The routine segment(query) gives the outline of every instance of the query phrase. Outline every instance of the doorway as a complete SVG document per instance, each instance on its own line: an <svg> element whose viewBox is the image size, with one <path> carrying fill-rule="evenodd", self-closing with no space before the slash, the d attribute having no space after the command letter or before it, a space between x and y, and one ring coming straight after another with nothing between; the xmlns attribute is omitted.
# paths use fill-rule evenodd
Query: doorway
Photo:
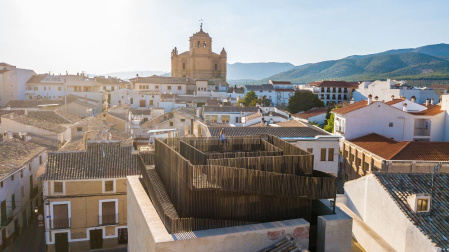
<svg viewBox="0 0 449 252"><path fill-rule="evenodd" d="M55 251L58 252L68 252L68 233L64 232L66 233L55 233Z"/></svg>
<svg viewBox="0 0 449 252"><path fill-rule="evenodd" d="M102 240L103 242L102 235L102 229L98 229L96 230L90 230L90 249L98 249L102 248Z"/></svg>

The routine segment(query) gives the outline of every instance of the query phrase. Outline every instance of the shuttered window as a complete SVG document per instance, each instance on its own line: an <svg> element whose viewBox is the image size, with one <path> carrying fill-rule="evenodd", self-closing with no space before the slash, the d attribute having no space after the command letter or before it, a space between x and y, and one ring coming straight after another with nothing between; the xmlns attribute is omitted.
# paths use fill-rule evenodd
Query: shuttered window
<svg viewBox="0 0 449 252"><path fill-rule="evenodd" d="M329 148L328 151L328 161L333 161L334 159L334 148Z"/></svg>
<svg viewBox="0 0 449 252"><path fill-rule="evenodd" d="M108 202L102 202L102 223L103 225L114 224L116 223L116 218L115 201L112 201Z"/></svg>
<svg viewBox="0 0 449 252"><path fill-rule="evenodd" d="M321 148L321 156L320 161L326 161L326 148Z"/></svg>

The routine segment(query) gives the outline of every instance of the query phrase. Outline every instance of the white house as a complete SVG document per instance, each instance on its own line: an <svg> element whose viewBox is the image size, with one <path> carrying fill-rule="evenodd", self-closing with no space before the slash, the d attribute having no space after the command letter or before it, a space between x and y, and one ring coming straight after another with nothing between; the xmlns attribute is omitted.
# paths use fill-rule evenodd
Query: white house
<svg viewBox="0 0 449 252"><path fill-rule="evenodd" d="M396 99L385 102L370 98L367 100L356 102L352 104L332 111L335 115L334 128L334 133L349 140L372 133L376 133L398 141L444 141L447 130L448 124L445 124L446 118L446 111L449 104L436 105L432 104L422 105L416 103L405 99Z"/></svg>
<svg viewBox="0 0 449 252"><path fill-rule="evenodd" d="M111 106L119 106L129 105L130 108L135 109L139 109L155 107L159 106L159 102L161 101L161 97L160 92L156 91L141 91L129 89L122 89L110 92L110 100Z"/></svg>
<svg viewBox="0 0 449 252"><path fill-rule="evenodd" d="M289 101L289 98L294 95L295 91L295 86L289 81L277 81L269 80L269 84L272 85L275 90L276 94L275 101L274 103L277 105L287 106Z"/></svg>
<svg viewBox="0 0 449 252"><path fill-rule="evenodd" d="M9 134L10 138L0 143L0 187L0 204L1 224L0 249L3 250L10 244L14 238L20 235L22 228L26 227L32 220L35 210L40 204L41 200L42 184L36 180L37 175L39 168L45 163L46 157L46 149L39 145L27 141L27 139L21 140L13 138Z"/></svg>
<svg viewBox="0 0 449 252"><path fill-rule="evenodd" d="M404 97L409 100L415 99L415 103L421 104L425 103L427 99L431 100L433 99L435 104L437 104L439 100L439 94L435 93L434 89L421 88L408 86L397 82L389 79L384 81L377 80L373 82L362 82L354 92L353 95L354 101L366 100L370 94L374 97L378 96L380 101L387 101L391 99L391 95L397 98Z"/></svg>
<svg viewBox="0 0 449 252"><path fill-rule="evenodd" d="M202 117L206 120L212 122L226 123L233 124L236 126L242 126L242 117L258 112L258 107L245 107L223 106L203 106Z"/></svg>
<svg viewBox="0 0 449 252"><path fill-rule="evenodd" d="M400 252L417 251L449 251L449 229L447 205L449 204L449 190L446 185L449 180L449 174L445 173L428 174L420 173L413 174L377 173L368 175L352 181L346 182L344 186L345 196L340 199L337 205L344 211L353 218L353 236L366 251L396 251Z"/></svg>
<svg viewBox="0 0 449 252"><path fill-rule="evenodd" d="M6 63L0 63L0 107L5 106L9 101L14 100L18 100L27 99L25 94L26 90L25 83L36 73L32 70L25 69L15 68L17 67Z"/></svg>
<svg viewBox="0 0 449 252"><path fill-rule="evenodd" d="M154 91L158 92L162 94L166 93L167 94L187 94L187 86L193 84L190 79L186 78L168 77L163 77L154 75L149 77L140 77L138 76L134 78L130 79L130 80L133 85L133 89L139 91Z"/></svg>
<svg viewBox="0 0 449 252"><path fill-rule="evenodd" d="M298 120L304 122L315 122L319 124L320 125L324 124L324 123L326 119L327 107L322 107L324 108L316 108L306 111L291 115L293 119Z"/></svg>
<svg viewBox="0 0 449 252"><path fill-rule="evenodd" d="M315 94L317 94L319 99L323 101L326 106L342 102L351 100L354 91L358 86L358 82L351 82L331 80L324 80L322 81L312 82L305 85L299 85L298 87L302 90L307 90L311 91Z"/></svg>
<svg viewBox="0 0 449 252"><path fill-rule="evenodd" d="M273 104L273 106L277 105L278 102L276 92L273 86L274 85L267 84L263 84L261 85L247 85L243 86L245 94L245 95L239 98L243 98L247 93L252 91L255 92L256 96L260 99L263 97L270 100L271 104ZM235 96L235 97L239 96L237 94L235 95L231 95L231 97ZM239 91L236 89L232 91Z"/></svg>

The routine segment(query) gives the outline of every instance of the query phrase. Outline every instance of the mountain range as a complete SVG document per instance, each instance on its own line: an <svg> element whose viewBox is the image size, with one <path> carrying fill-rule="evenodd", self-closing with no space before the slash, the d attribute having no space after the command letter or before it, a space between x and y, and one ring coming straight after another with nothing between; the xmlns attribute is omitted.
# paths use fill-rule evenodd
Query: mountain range
<svg viewBox="0 0 449 252"><path fill-rule="evenodd" d="M431 80L449 80L449 44L436 44L415 48L391 50L375 54L365 55L354 55L342 59L325 61L298 67L273 75L258 82L265 82L270 79L277 80L288 80L297 83L306 83L323 79L339 79L349 81L359 81L383 79Z"/></svg>

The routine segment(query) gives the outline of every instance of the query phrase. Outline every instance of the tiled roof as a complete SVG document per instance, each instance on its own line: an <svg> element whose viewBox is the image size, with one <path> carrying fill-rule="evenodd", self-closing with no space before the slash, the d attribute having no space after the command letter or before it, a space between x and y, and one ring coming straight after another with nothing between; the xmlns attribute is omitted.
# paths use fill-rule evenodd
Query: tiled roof
<svg viewBox="0 0 449 252"><path fill-rule="evenodd" d="M436 89L449 89L449 85L447 84L435 84L430 86L429 87L429 88Z"/></svg>
<svg viewBox="0 0 449 252"><path fill-rule="evenodd" d="M293 116L301 118L308 119L308 118L323 114L327 113L327 108L325 107L321 108L312 109L298 114L291 115Z"/></svg>
<svg viewBox="0 0 449 252"><path fill-rule="evenodd" d="M18 115L15 113L13 113L13 119L10 119L23 124L39 128L58 133L61 133L67 130L67 128L58 124L44 120L40 120L29 116L23 115ZM10 118L7 114L6 117Z"/></svg>
<svg viewBox="0 0 449 252"><path fill-rule="evenodd" d="M320 81L318 82L312 82L307 84L309 85L319 87L341 87L354 88L358 87L359 83L357 82L336 81Z"/></svg>
<svg viewBox="0 0 449 252"><path fill-rule="evenodd" d="M295 89L276 89L276 92L295 92Z"/></svg>
<svg viewBox="0 0 449 252"><path fill-rule="evenodd" d="M45 180L67 180L86 179L117 178L140 174L138 166L138 154L132 154L132 146L125 147L121 147L119 142L111 142L95 141L87 143L87 151L59 152L48 152L48 160L45 172L40 179Z"/></svg>
<svg viewBox="0 0 449 252"><path fill-rule="evenodd" d="M124 85L128 84L128 82L120 79L119 78L109 77L108 78L102 77L95 77L95 80L100 83L104 84L113 85Z"/></svg>
<svg viewBox="0 0 449 252"><path fill-rule="evenodd" d="M36 108L39 106L37 105L54 104L59 104L57 105L63 104L63 100L53 100L41 99L39 100L11 100L11 101L7 103L5 107L16 108Z"/></svg>
<svg viewBox="0 0 449 252"><path fill-rule="evenodd" d="M107 112L107 113L113 116L123 120L128 121L129 117L128 119L128 113L126 112L114 112L111 111Z"/></svg>
<svg viewBox="0 0 449 252"><path fill-rule="evenodd" d="M154 76L146 77L136 77L129 80L135 83L140 83L159 84L187 84L189 83L189 79L187 78L169 77L165 77L153 75Z"/></svg>
<svg viewBox="0 0 449 252"><path fill-rule="evenodd" d="M394 160L412 160L433 161L449 161L449 142L409 142L403 149L392 158Z"/></svg>
<svg viewBox="0 0 449 252"><path fill-rule="evenodd" d="M441 110L441 106L437 105L428 104L427 109L419 112L409 112L410 114L417 115L422 115L429 116L436 115L440 113L444 112L444 110Z"/></svg>
<svg viewBox="0 0 449 252"><path fill-rule="evenodd" d="M215 106L220 104L220 101L217 99L209 99L208 101L207 99L206 106Z"/></svg>
<svg viewBox="0 0 449 252"><path fill-rule="evenodd" d="M405 100L403 99L399 99L401 98L397 99L396 99L385 102L385 104L390 105L390 106L401 102Z"/></svg>
<svg viewBox="0 0 449 252"><path fill-rule="evenodd" d="M246 120L250 120L260 117L262 117L262 114L258 111L255 113L253 113L246 116L245 117Z"/></svg>
<svg viewBox="0 0 449 252"><path fill-rule="evenodd" d="M58 150L60 146L60 142L57 140L53 138L49 138L44 136L36 135L29 133L27 133L27 136L31 137L30 138L29 142L32 143L37 144L44 147L49 151L54 151Z"/></svg>
<svg viewBox="0 0 449 252"><path fill-rule="evenodd" d="M196 109L191 107L179 107L177 110L178 112L189 116L194 117L196 116Z"/></svg>
<svg viewBox="0 0 449 252"><path fill-rule="evenodd" d="M382 173L372 174L385 189L406 217L436 246L444 250L449 249L449 213L448 209L449 205L449 174L445 173L437 173L434 177L434 184L432 193L432 174L419 173L415 174ZM431 207L431 213L427 213L420 212L416 213L412 212L407 203L407 197L419 193L432 194Z"/></svg>
<svg viewBox="0 0 449 252"><path fill-rule="evenodd" d="M81 139L75 140L75 142L73 138L70 142L69 142L64 145L59 151L80 151L85 150L85 147L84 140L82 137Z"/></svg>
<svg viewBox="0 0 449 252"><path fill-rule="evenodd" d="M151 115L151 110L149 109L130 109L130 113L131 111L133 115Z"/></svg>
<svg viewBox="0 0 449 252"><path fill-rule="evenodd" d="M45 147L29 142L13 138L11 139L0 142L0 179L2 179L10 174L27 163L33 158L40 153L46 150Z"/></svg>
<svg viewBox="0 0 449 252"><path fill-rule="evenodd" d="M205 96L200 96L184 95L180 95L174 100L177 102L191 102L202 103L206 103L210 98L211 97Z"/></svg>
<svg viewBox="0 0 449 252"><path fill-rule="evenodd" d="M160 94L161 98L161 99L176 98L179 96L176 94L171 94L167 93L169 94Z"/></svg>
<svg viewBox="0 0 449 252"><path fill-rule="evenodd" d="M227 89L227 93L233 93L235 90L235 93L238 93L243 94L244 93L244 89L243 87L237 88L235 88L231 87Z"/></svg>
<svg viewBox="0 0 449 252"><path fill-rule="evenodd" d="M328 135L328 133L309 127L225 127L225 134L228 136L245 136L249 135L270 134L281 138L288 137L314 137L320 135ZM208 127L212 137L213 136L218 136L221 129L221 127Z"/></svg>
<svg viewBox="0 0 449 252"><path fill-rule="evenodd" d="M275 123L278 125L282 127L307 127L307 125L296 120L290 120L288 121Z"/></svg>
<svg viewBox="0 0 449 252"><path fill-rule="evenodd" d="M68 104L69 103L70 103L74 101L78 101L80 100L85 102L86 101L90 102L99 103L100 101L93 99L85 97L78 96L76 95L70 94L66 96L66 98L63 97L61 100L62 100L64 104L64 100L66 99Z"/></svg>
<svg viewBox="0 0 449 252"><path fill-rule="evenodd" d="M410 142L399 142L394 140L375 133L372 133L355 139L350 140L349 142L354 144L370 152L387 160L391 159Z"/></svg>
<svg viewBox="0 0 449 252"><path fill-rule="evenodd" d="M347 106L333 110L332 111L333 113L338 114L345 114L359 109L367 106L367 100L363 100L363 101L356 102Z"/></svg>
<svg viewBox="0 0 449 252"><path fill-rule="evenodd" d="M248 91L275 91L274 87L272 85L268 84L264 84L260 85L247 85L245 86Z"/></svg>
<svg viewBox="0 0 449 252"><path fill-rule="evenodd" d="M289 81L276 81L270 80L273 85L291 85L293 84Z"/></svg>
<svg viewBox="0 0 449 252"><path fill-rule="evenodd" d="M34 119L41 121L44 121L56 124L72 124L76 122L82 120L79 118L69 113L67 113L60 111L55 111L57 110L53 111L29 111L27 116L26 117Z"/></svg>
<svg viewBox="0 0 449 252"><path fill-rule="evenodd" d="M203 106L204 112L220 112L224 113L228 112L230 113L243 112L256 112L258 111L258 107L254 107L248 106L249 107L231 106Z"/></svg>
<svg viewBox="0 0 449 252"><path fill-rule="evenodd" d="M44 78L48 76L47 74L41 74L37 75L33 75L27 82L28 83L40 83Z"/></svg>

